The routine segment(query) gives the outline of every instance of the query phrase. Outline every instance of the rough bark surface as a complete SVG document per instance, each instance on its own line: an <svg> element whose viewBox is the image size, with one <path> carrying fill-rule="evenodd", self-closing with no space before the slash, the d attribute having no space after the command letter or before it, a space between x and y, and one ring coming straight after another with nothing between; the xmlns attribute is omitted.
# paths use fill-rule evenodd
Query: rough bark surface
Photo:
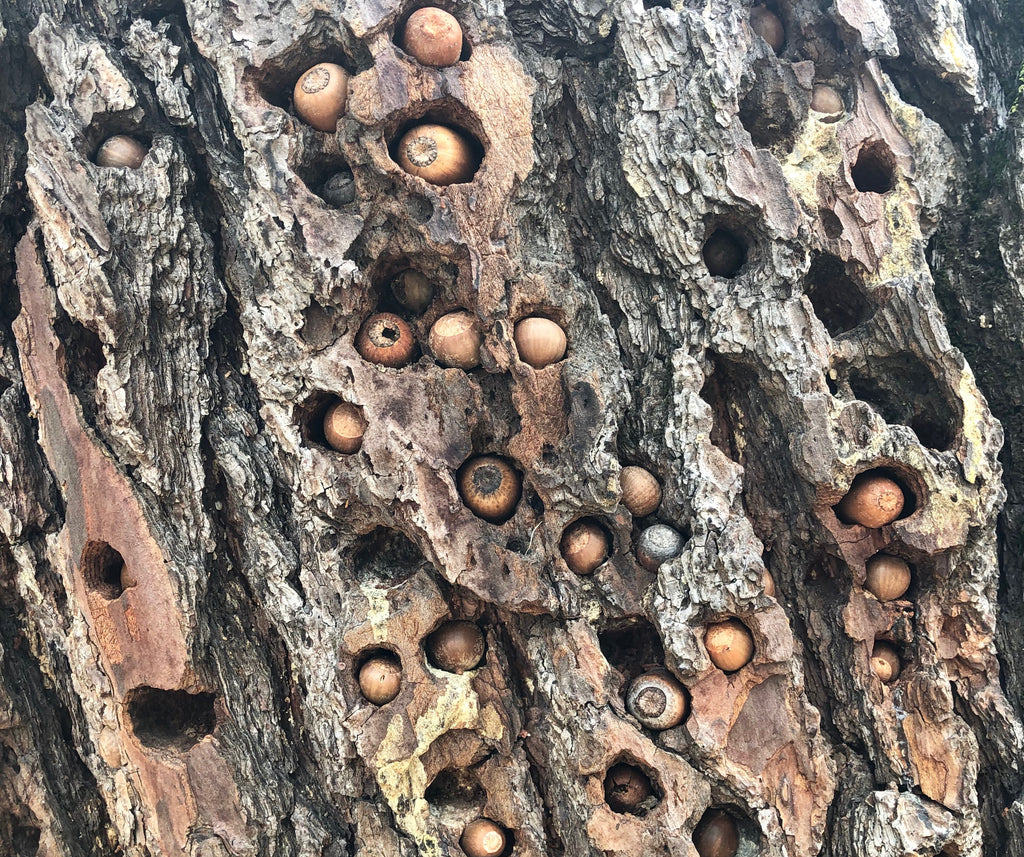
<svg viewBox="0 0 1024 857"><path fill-rule="evenodd" d="M461 855L462 829L480 815L505 828L512 855L697 855L692 833L709 808L725 809L738 825L740 857L1024 857L1024 451L1024 125L1016 108L1024 12L1013 0L776 0L785 40L776 51L751 28L751 7L727 0L446 2L466 32L462 60L449 68L422 67L395 42L413 4L390 0L320 3L196 0L4 0L0 23L0 855L355 855ZM484 158L472 181L439 187L401 170L394 142L420 119L456 126L478 143ZM409 366L389 369L362 359L354 338L371 312L398 309L390 284L409 267L427 275L436 293L423 314L405 313L419 345ZM523 476L523 495L509 521L491 524L470 512L456 487L459 467L476 453L504 455ZM302 71L325 60L351 72L348 106L334 134L316 131L292 114L291 90ZM666 731L647 730L626 708L628 684L652 665L664 665L689 689L689 717ZM907 498L902 518L877 529L848 523L833 508L867 469L895 478ZM427 345L432 322L456 307L474 313L484 337L479 369L444 368ZM487 639L483 663L459 675L431 664L423 640L449 618L473 620ZM566 359L537 370L518 359L513 326L529 314L554 319L569 337ZM565 527L592 517L612 540L611 556L591 576L574 575L560 554ZM736 616L753 634L754 660L731 674L714 666L702 639L708 624ZM914 576L906 596L882 603L865 589L866 560L882 551L908 560ZM324 442L324 412L338 398L361 406L367 425L360 451L342 455ZM650 469L664 489L657 512L635 521L620 501L619 470L629 463ZM401 660L399 696L378 707L360 695L358 667L380 650ZM623 762L649 778L653 794L630 813L608 805L608 769ZM636 561L639 533L656 522L682 533L682 552L651 571ZM98 144L122 132L150 147L138 170L97 166ZM869 663L876 640L895 644L903 669L883 683ZM815 83L834 87L845 108L831 115L809 109ZM719 271L708 246L724 234L741 255Z"/></svg>

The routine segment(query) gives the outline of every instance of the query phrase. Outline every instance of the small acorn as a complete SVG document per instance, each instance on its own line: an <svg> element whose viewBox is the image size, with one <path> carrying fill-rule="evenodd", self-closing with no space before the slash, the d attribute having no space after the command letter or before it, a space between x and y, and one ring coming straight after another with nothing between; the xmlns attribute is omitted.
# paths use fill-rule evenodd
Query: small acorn
<svg viewBox="0 0 1024 857"><path fill-rule="evenodd" d="M360 407L346 402L338 402L330 407L327 411L324 420L324 433L328 444L337 451L348 454L357 452L361 447L363 437L367 424Z"/></svg>
<svg viewBox="0 0 1024 857"><path fill-rule="evenodd" d="M704 637L705 646L712 661L717 667L725 672L735 672L751 661L754 651L754 643L752 635L748 628L738 619L731 618L707 626Z"/></svg>
<svg viewBox="0 0 1024 857"><path fill-rule="evenodd" d="M774 598L776 597L776 586L773 577L766 567L762 574L762 587L766 596Z"/></svg>
<svg viewBox="0 0 1024 857"><path fill-rule="evenodd" d="M903 559L884 553L879 553L868 559L866 566L866 576L865 587L880 601L889 601L899 598L906 593L911 581L911 571L909 566Z"/></svg>
<svg viewBox="0 0 1024 857"><path fill-rule="evenodd" d="M445 126L434 124L423 124L413 128L402 137L397 147L397 161L404 170L433 184L442 186L470 181L480 164L469 140L459 132Z"/></svg>
<svg viewBox="0 0 1024 857"><path fill-rule="evenodd" d="M609 554L609 539L605 530L593 520L584 518L571 523L564 531L560 543L561 553L571 571L580 575L589 575L605 562Z"/></svg>
<svg viewBox="0 0 1024 857"><path fill-rule="evenodd" d="M767 42L774 52L778 52L783 45L785 38L785 32L782 22L776 14L764 6L756 6L751 9L750 18L750 24L753 31Z"/></svg>
<svg viewBox="0 0 1024 857"><path fill-rule="evenodd" d="M106 167L138 169L141 165L149 151L148 147L133 137L126 135L114 135L106 140L98 149L95 156L95 163L100 166Z"/></svg>
<svg viewBox="0 0 1024 857"><path fill-rule="evenodd" d="M515 326L514 337L520 360L539 370L564 358L567 342L565 333L559 325L550 319L539 317L531 317L520 320Z"/></svg>
<svg viewBox="0 0 1024 857"><path fill-rule="evenodd" d="M467 824L460 839L460 846L468 857L496 857L504 852L507 842L505 831L497 824L489 819L480 817Z"/></svg>
<svg viewBox="0 0 1024 857"><path fill-rule="evenodd" d="M370 702L376 705L383 705L395 699L399 693L401 682L401 665L395 656L388 654L381 654L369 658L359 670L358 683L363 696Z"/></svg>
<svg viewBox="0 0 1024 857"><path fill-rule="evenodd" d="M689 704L688 693L683 685L665 668L657 668L647 672L635 679L628 689L626 703L631 714L645 726L651 729L662 730L672 728L682 722L688 714Z"/></svg>
<svg viewBox="0 0 1024 857"><path fill-rule="evenodd" d="M434 298L434 287L428 278L421 272L413 269L408 269L398 274L391 282L391 289L394 296L400 305L415 315L422 314Z"/></svg>
<svg viewBox="0 0 1024 857"><path fill-rule="evenodd" d="M405 321L393 313L381 312L372 315L365 321L356 338L355 345L361 356L368 361L389 367L402 367L411 361L416 345L411 330Z"/></svg>
<svg viewBox="0 0 1024 857"><path fill-rule="evenodd" d="M656 511L661 502L662 494L661 487L657 479L647 470L638 466L631 465L622 468L620 475L620 484L622 501L633 517L644 517Z"/></svg>
<svg viewBox="0 0 1024 857"><path fill-rule="evenodd" d="M339 118L344 114L348 93L348 73L339 65L325 62L314 66L301 75L293 90L293 101L295 112L308 124L321 132L335 132Z"/></svg>
<svg viewBox="0 0 1024 857"><path fill-rule="evenodd" d="M869 471L858 475L854 480L849 491L834 508L838 518L846 524L858 524L871 528L879 528L896 520L902 511L905 503L905 497L902 489L898 483L888 477L875 472Z"/></svg>
<svg viewBox="0 0 1024 857"><path fill-rule="evenodd" d="M898 651L891 643L881 640L876 640L873 649L870 660L872 670L882 682L889 683L897 678L901 670L901 665Z"/></svg>
<svg viewBox="0 0 1024 857"><path fill-rule="evenodd" d="M746 262L746 247L730 232L723 229L717 229L709 237L705 243L702 252L703 258L708 271L714 276L721 276L727 278L734 278Z"/></svg>
<svg viewBox="0 0 1024 857"><path fill-rule="evenodd" d="M651 795L652 791L649 778L637 767L623 763L618 763L610 768L607 772L604 784L606 804L614 811L621 813L634 813Z"/></svg>
<svg viewBox="0 0 1024 857"><path fill-rule="evenodd" d="M456 18L444 10L434 7L426 7L417 10L407 19L401 45L404 51L412 56L421 64L434 67L450 66L459 61L462 52L463 40L462 30Z"/></svg>
<svg viewBox="0 0 1024 857"><path fill-rule="evenodd" d="M814 84L810 105L811 110L821 114L830 119L839 118L845 111L845 106L841 96L834 88L826 84Z"/></svg>
<svg viewBox="0 0 1024 857"><path fill-rule="evenodd" d="M356 195L356 189L353 176L350 170L342 170L330 176L323 184L319 195L329 204L339 208L354 202Z"/></svg>
<svg viewBox="0 0 1024 857"><path fill-rule="evenodd" d="M458 310L445 315L436 320L431 328L428 339L429 346L438 362L445 366L467 370L480 366L480 351L483 339L476 316L466 311Z"/></svg>
<svg viewBox="0 0 1024 857"><path fill-rule="evenodd" d="M482 455L469 460L460 468L457 481L460 494L467 507L479 517L492 523L502 523L511 517L520 499L522 487L520 475L505 458L494 455Z"/></svg>
<svg viewBox="0 0 1024 857"><path fill-rule="evenodd" d="M693 835L693 841L700 857L735 857L739 844L738 830L735 820L726 811L715 809L707 812L698 824Z"/></svg>
<svg viewBox="0 0 1024 857"><path fill-rule="evenodd" d="M426 639L426 650L431 663L437 668L450 672L461 674L478 666L484 655L485 646L484 637L479 627L475 623L464 620L454 620L445 623Z"/></svg>
<svg viewBox="0 0 1024 857"><path fill-rule="evenodd" d="M683 541L681 536L674 528L661 524L655 524L643 530L638 538L636 548L636 555L639 562L646 570L654 572L665 562L677 556L681 552Z"/></svg>

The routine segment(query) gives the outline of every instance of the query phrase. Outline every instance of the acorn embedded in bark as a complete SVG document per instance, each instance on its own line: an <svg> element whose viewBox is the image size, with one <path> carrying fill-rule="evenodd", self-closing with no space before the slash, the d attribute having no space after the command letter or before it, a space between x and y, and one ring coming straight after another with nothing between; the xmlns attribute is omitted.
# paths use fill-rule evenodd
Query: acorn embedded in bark
<svg viewBox="0 0 1024 857"><path fill-rule="evenodd" d="M651 473L642 467L630 465L622 468L620 475L620 484L622 501L633 517L644 517L656 511L661 502L662 492L659 482Z"/></svg>
<svg viewBox="0 0 1024 857"><path fill-rule="evenodd" d="M892 479L879 473L869 471L858 475L854 480L849 491L834 508L837 516L842 522L849 524L858 524L871 528L879 528L896 520L902 512L906 498L900 485Z"/></svg>
<svg viewBox="0 0 1024 857"><path fill-rule="evenodd" d="M643 567L649 571L657 571L661 564L677 556L681 551L683 542L682 537L675 529L663 524L655 524L643 530L638 539L635 551L638 560Z"/></svg>
<svg viewBox="0 0 1024 857"><path fill-rule="evenodd" d="M560 543L561 553L571 571L580 575L589 575L607 560L610 546L607 534L599 524L589 519L582 519L572 523L564 530Z"/></svg>
<svg viewBox="0 0 1024 857"><path fill-rule="evenodd" d="M150 149L138 140L128 135L114 135L106 140L98 149L95 156L95 163L100 166L107 167L139 169Z"/></svg>
<svg viewBox="0 0 1024 857"><path fill-rule="evenodd" d="M463 38L462 30L456 18L444 10L434 7L427 7L416 10L408 19L405 26L401 45L404 51L414 57L421 64L436 67L450 66L459 61L462 52Z"/></svg>
<svg viewBox="0 0 1024 857"><path fill-rule="evenodd" d="M833 119L842 115L845 111L845 106L841 96L834 88L826 84L817 84L813 87L810 105L811 110L824 115L828 119Z"/></svg>
<svg viewBox="0 0 1024 857"><path fill-rule="evenodd" d="M391 283L391 290L395 298L401 306L416 315L422 314L434 298L434 287L428 278L421 272L413 269L408 269L395 276Z"/></svg>
<svg viewBox="0 0 1024 857"><path fill-rule="evenodd" d="M767 42L774 52L778 52L783 45L785 38L785 32L782 22L776 14L764 6L756 6L751 9L750 16L750 24L753 31Z"/></svg>
<svg viewBox="0 0 1024 857"><path fill-rule="evenodd" d="M611 767L607 772L604 784L606 802L613 811L621 813L633 813L651 796L652 790L649 778L637 767L622 762Z"/></svg>
<svg viewBox="0 0 1024 857"><path fill-rule="evenodd" d="M399 693L401 682L401 665L395 656L388 654L381 654L369 658L360 669L358 679L359 686L363 696L369 701L377 705L383 705L395 699Z"/></svg>
<svg viewBox="0 0 1024 857"><path fill-rule="evenodd" d="M328 444L337 451L348 454L354 453L360 449L367 424L360 407L346 402L338 402L330 407L326 413L324 420L324 433Z"/></svg>
<svg viewBox="0 0 1024 857"><path fill-rule="evenodd" d="M495 455L481 455L466 462L460 469L457 482L460 494L467 507L479 517L492 523L502 523L513 515L521 495L521 476L506 459Z"/></svg>
<svg viewBox="0 0 1024 857"><path fill-rule="evenodd" d="M872 670L882 682L889 683L897 678L901 670L901 664L898 652L895 646L885 640L875 640L870 660Z"/></svg>
<svg viewBox="0 0 1024 857"><path fill-rule="evenodd" d="M504 852L507 842L505 831L499 825L487 818L478 818L466 825L460 840L460 846L468 857L496 857Z"/></svg>
<svg viewBox="0 0 1024 857"><path fill-rule="evenodd" d="M447 314L436 320L431 328L428 339L428 344L438 362L445 366L462 369L467 371L480 365L480 351L483 339L477 318L472 314L464 310L458 310Z"/></svg>
<svg viewBox="0 0 1024 857"><path fill-rule="evenodd" d="M633 681L627 693L627 707L631 714L645 726L651 729L660 730L672 728L684 720L689 710L688 692L666 668L656 668L645 673Z"/></svg>
<svg viewBox="0 0 1024 857"><path fill-rule="evenodd" d="M365 321L356 338L355 345L361 356L368 361L392 368L404 366L411 360L415 347L415 343L411 329L405 321L393 313L381 312L372 315Z"/></svg>
<svg viewBox="0 0 1024 857"><path fill-rule="evenodd" d="M485 645L483 633L475 623L464 620L454 620L445 623L426 639L426 650L431 663L438 668L450 672L461 674L478 666L484 655Z"/></svg>
<svg viewBox="0 0 1024 857"><path fill-rule="evenodd" d="M531 317L520 320L515 326L514 337L520 360L538 369L562 360L565 354L567 341L565 333L559 325L550 319L539 317Z"/></svg>
<svg viewBox="0 0 1024 857"><path fill-rule="evenodd" d="M301 75L293 90L293 100L294 108L299 117L315 129L325 132L335 132L339 117L344 113L348 94L348 72L338 64L324 62L314 66Z"/></svg>
<svg viewBox="0 0 1024 857"><path fill-rule="evenodd" d="M707 626L704 637L705 646L712 661L719 668L726 672L737 671L751 661L754 651L753 635L739 619L731 618Z"/></svg>
<svg viewBox="0 0 1024 857"><path fill-rule="evenodd" d="M899 598L906 593L911 581L911 571L909 565L903 559L884 553L879 553L868 559L866 566L866 576L865 587L880 601L887 601Z"/></svg>
<svg viewBox="0 0 1024 857"><path fill-rule="evenodd" d="M739 844L739 838L737 826L733 817L723 810L709 810L698 824L693 834L693 841L700 857L735 857Z"/></svg>
<svg viewBox="0 0 1024 857"><path fill-rule="evenodd" d="M445 126L427 123L414 127L403 136L397 146L397 161L404 170L433 184L442 186L470 181L480 165L473 146L463 134Z"/></svg>

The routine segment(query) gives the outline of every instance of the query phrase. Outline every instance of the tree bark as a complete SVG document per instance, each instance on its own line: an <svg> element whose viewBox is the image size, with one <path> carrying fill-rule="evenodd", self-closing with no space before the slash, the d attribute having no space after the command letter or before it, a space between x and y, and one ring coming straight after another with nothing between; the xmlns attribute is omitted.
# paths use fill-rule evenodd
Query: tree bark
<svg viewBox="0 0 1024 857"><path fill-rule="evenodd" d="M503 829L506 855L690 855L717 811L736 829L739 857L1024 857L1024 574L1024 127L1017 106L1024 10L1001 0L773 0L778 46L761 10L722 0L445 3L465 31L461 60L448 67L424 67L400 46L410 3L363 0L327 5L145 0L8 0L0 9L0 317L0 855L167 855L463 855L465 826L483 816ZM424 122L449 126L467 140L472 179L439 186L399 166L399 140ZM292 88L319 61L348 70L348 103L334 133L315 130L294 114ZM459 476L466 461L485 453L504 457L523 483L509 516L474 515ZM687 688L688 716L665 730L645 727L626 695L635 679L660 666ZM399 314L416 344L405 366L368 361L356 335L375 311ZM866 471L896 482L904 505L895 521L857 524L842 501ZM466 309L482 338L478 366L450 368L429 335L435 320ZM481 661L443 669L427 638L451 619L474 622L486 641ZM565 357L536 368L521 359L515 324L534 315L554 321L568 336ZM737 618L753 640L752 660L727 673L711 659L705 631ZM592 573L576 574L564 560L566 528L582 519L610 546ZM357 405L366 426L358 450L342 453L328 444L324 416L338 400ZM910 565L910 589L884 602L868 591L867 561L882 552ZM621 499L620 469L646 467L663 491L655 513L634 517ZM360 692L359 671L376 654L402 667L397 697L375 705ZM99 166L100 143L124 133L146 151L139 168ZM650 526L673 527L681 545L653 559ZM409 269L433 286L420 307L399 289ZM889 644L900 672L885 682L871 661Z"/></svg>

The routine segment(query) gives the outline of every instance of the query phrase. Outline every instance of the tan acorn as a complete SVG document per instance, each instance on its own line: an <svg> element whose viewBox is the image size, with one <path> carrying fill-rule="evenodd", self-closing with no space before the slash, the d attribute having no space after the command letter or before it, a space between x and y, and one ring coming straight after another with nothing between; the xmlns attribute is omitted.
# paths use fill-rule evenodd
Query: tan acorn
<svg viewBox="0 0 1024 857"><path fill-rule="evenodd" d="M331 406L326 413L324 420L324 434L329 445L337 451L348 454L357 452L361 447L363 437L367 424L360 407L346 402L338 402Z"/></svg>
<svg viewBox="0 0 1024 857"><path fill-rule="evenodd" d="M531 317L520 320L515 326L514 337L520 360L538 370L561 360L565 355L567 341L565 333L559 325L550 319L539 317Z"/></svg>
<svg viewBox="0 0 1024 857"><path fill-rule="evenodd" d="M662 492L659 482L651 473L642 467L630 465L622 468L620 475L620 484L622 501L633 517L644 517L656 511L661 502Z"/></svg>
<svg viewBox="0 0 1024 857"><path fill-rule="evenodd" d="M776 597L776 586L773 577L766 567L762 573L762 586L766 596L774 598Z"/></svg>
<svg viewBox="0 0 1024 857"><path fill-rule="evenodd" d="M682 722L688 714L689 704L688 692L669 671L663 668L657 668L647 672L635 679L628 689L626 701L627 707L631 714L645 726L651 729L660 730L672 728Z"/></svg>
<svg viewBox="0 0 1024 857"><path fill-rule="evenodd" d="M459 132L439 124L422 124L408 131L401 139L396 150L398 163L404 170L433 184L442 186L470 181L478 168L479 164L474 148L466 137Z"/></svg>
<svg viewBox="0 0 1024 857"><path fill-rule="evenodd" d="M293 92L293 102L295 111L301 119L317 130L325 132L335 132L339 118L343 115L347 101L349 76L345 69L336 64L324 62L316 65L304 72L296 83Z"/></svg>
<svg viewBox="0 0 1024 857"><path fill-rule="evenodd" d="M414 12L408 19L405 26L402 41L402 49L424 65L435 67L449 66L459 61L462 52L463 42L462 30L456 18L444 10L434 7L424 7Z"/></svg>
<svg viewBox="0 0 1024 857"><path fill-rule="evenodd" d="M609 554L609 539L604 529L592 519L580 519L569 525L564 531L560 543L561 553L571 571L580 575L589 575L605 562Z"/></svg>
<svg viewBox="0 0 1024 857"><path fill-rule="evenodd" d="M702 255L708 271L714 276L721 276L727 278L734 278L746 262L746 249L738 239L729 231L722 229L718 229L713 232L706 241L702 250Z"/></svg>
<svg viewBox="0 0 1024 857"><path fill-rule="evenodd" d="M876 676L884 683L889 683L897 678L901 670L901 663L897 649L891 643L881 640L876 640L870 658L871 667Z"/></svg>
<svg viewBox="0 0 1024 857"><path fill-rule="evenodd" d="M392 280L391 289L396 300L406 309L416 315L422 314L434 298L434 287L428 278L418 270L409 269L400 273Z"/></svg>
<svg viewBox="0 0 1024 857"><path fill-rule="evenodd" d="M903 559L884 553L879 553L867 560L866 567L866 576L865 587L880 601L889 601L899 598L906 593L911 581L911 571L909 566Z"/></svg>
<svg viewBox="0 0 1024 857"><path fill-rule="evenodd" d="M704 637L705 646L712 661L717 667L725 672L733 672L740 669L751 661L754 651L754 642L751 632L742 622L735 618L707 625Z"/></svg>
<svg viewBox="0 0 1024 857"><path fill-rule="evenodd" d="M810 105L811 109L830 118L841 116L845 111L845 106L841 96L834 88L826 84L814 84Z"/></svg>
<svg viewBox="0 0 1024 857"><path fill-rule="evenodd" d="M455 620L444 623L426 639L426 650L430 661L435 667L450 672L461 674L478 666L484 655L485 646L484 637L479 627L475 623L464 620Z"/></svg>
<svg viewBox="0 0 1024 857"><path fill-rule="evenodd" d="M774 52L778 52L783 46L785 39L785 32L782 22L776 14L764 6L756 6L751 9L750 16L750 24L753 31L767 42Z"/></svg>
<svg viewBox="0 0 1024 857"><path fill-rule="evenodd" d="M95 164L104 167L139 169L150 149L138 140L128 135L114 135L106 140L98 149L95 156Z"/></svg>
<svg viewBox="0 0 1024 857"><path fill-rule="evenodd" d="M467 370L480 366L480 351L483 339L477 318L471 313L463 310L458 310L447 314L437 319L431 328L428 339L429 346L438 362L445 366Z"/></svg>
<svg viewBox="0 0 1024 857"><path fill-rule="evenodd" d="M905 496L900 485L888 477L878 473L869 471L858 475L854 480L849 491L834 508L838 518L845 523L859 524L871 528L879 528L896 520L902 511L905 503Z"/></svg>
<svg viewBox="0 0 1024 857"><path fill-rule="evenodd" d="M381 654L369 658L362 666L359 671L358 682L362 694L367 700L376 705L383 705L395 699L399 693L401 682L401 664L395 656L388 654Z"/></svg>
<svg viewBox="0 0 1024 857"><path fill-rule="evenodd" d="M652 790L649 778L637 767L622 762L611 767L607 772L604 784L606 804L614 811L621 813L633 813L651 796Z"/></svg>
<svg viewBox="0 0 1024 857"><path fill-rule="evenodd" d="M494 455L482 455L469 460L460 468L457 481L460 494L467 507L479 517L492 523L502 523L512 516L520 499L522 487L520 475L505 458Z"/></svg>
<svg viewBox="0 0 1024 857"><path fill-rule="evenodd" d="M368 361L389 367L402 367L411 361L415 348L415 343L411 329L405 321L393 313L381 312L372 315L365 321L356 338L355 345L361 356Z"/></svg>
<svg viewBox="0 0 1024 857"><path fill-rule="evenodd" d="M694 831L693 841L700 857L735 857L738 850L739 840L737 825L731 815L722 810L715 809L707 811Z"/></svg>

